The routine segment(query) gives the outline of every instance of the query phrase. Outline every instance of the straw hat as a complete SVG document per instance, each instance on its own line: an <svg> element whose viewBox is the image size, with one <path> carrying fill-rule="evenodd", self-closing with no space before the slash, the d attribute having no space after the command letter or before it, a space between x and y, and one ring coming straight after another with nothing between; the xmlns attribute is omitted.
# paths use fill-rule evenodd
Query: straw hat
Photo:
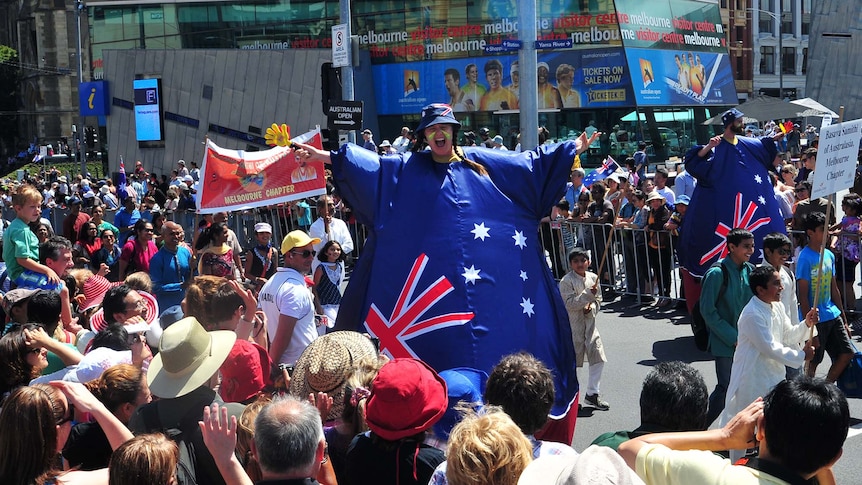
<svg viewBox="0 0 862 485"><path fill-rule="evenodd" d="M337 331L319 337L305 349L295 364L295 369L289 385L289 394L301 399L306 399L310 393L325 392L333 399L333 405L326 420L339 419L344 406L344 391L347 380L352 374L359 361L367 357L376 357L377 352L371 340L356 331Z"/></svg>
<svg viewBox="0 0 862 485"><path fill-rule="evenodd" d="M195 317L187 317L166 328L159 343L159 352L153 359L147 372L147 382L153 395L163 398L176 398L185 395L204 384L215 374L226 359L236 340L236 333L232 331L217 331L207 332Z"/></svg>

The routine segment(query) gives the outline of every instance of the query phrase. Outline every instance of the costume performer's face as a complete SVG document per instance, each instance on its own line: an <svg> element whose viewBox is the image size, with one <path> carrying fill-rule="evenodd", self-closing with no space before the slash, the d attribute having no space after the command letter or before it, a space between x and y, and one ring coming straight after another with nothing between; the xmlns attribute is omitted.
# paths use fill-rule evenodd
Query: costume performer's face
<svg viewBox="0 0 862 485"><path fill-rule="evenodd" d="M733 133L737 135L743 135L744 133L744 123L742 118L738 118L740 119L735 120L731 126Z"/></svg>
<svg viewBox="0 0 862 485"><path fill-rule="evenodd" d="M453 130L451 125L447 124L437 124L429 127L424 130L424 135L427 142L430 147L433 154L439 156L450 156L453 152Z"/></svg>

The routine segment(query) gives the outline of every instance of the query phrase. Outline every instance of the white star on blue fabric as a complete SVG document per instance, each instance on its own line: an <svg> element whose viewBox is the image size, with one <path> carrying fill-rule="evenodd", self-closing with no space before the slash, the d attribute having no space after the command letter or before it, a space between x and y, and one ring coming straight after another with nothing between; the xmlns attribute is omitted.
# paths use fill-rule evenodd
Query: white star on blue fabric
<svg viewBox="0 0 862 485"><path fill-rule="evenodd" d="M759 196L758 197L758 201L761 205L765 205L766 201L764 197L761 195Z"/></svg>
<svg viewBox="0 0 862 485"><path fill-rule="evenodd" d="M533 309L534 305L529 298L522 298L522 302L520 304L523 310L523 314L525 314L529 316L531 316L535 313Z"/></svg>
<svg viewBox="0 0 862 485"><path fill-rule="evenodd" d="M475 268L472 264L470 268L464 268L464 273L461 274L465 279L465 284L470 283L475 284L476 280L482 279L480 275L480 270Z"/></svg>
<svg viewBox="0 0 862 485"><path fill-rule="evenodd" d="M760 175L758 174L757 173L754 177L754 179L756 182L756 183L760 184L762 183L762 179Z"/></svg>
<svg viewBox="0 0 862 485"><path fill-rule="evenodd" d="M528 278L526 271L521 270L520 273L519 277L524 281L526 281Z"/></svg>
<svg viewBox="0 0 862 485"><path fill-rule="evenodd" d="M474 224L474 229L470 232L474 234L474 239L481 239L483 242L486 237L490 237L489 234L489 228L485 227L484 222L478 224Z"/></svg>
<svg viewBox="0 0 862 485"><path fill-rule="evenodd" d="M519 246L522 250L526 245L526 237L524 236L522 231L518 231L516 230L514 235L511 237L515 240L515 245Z"/></svg>

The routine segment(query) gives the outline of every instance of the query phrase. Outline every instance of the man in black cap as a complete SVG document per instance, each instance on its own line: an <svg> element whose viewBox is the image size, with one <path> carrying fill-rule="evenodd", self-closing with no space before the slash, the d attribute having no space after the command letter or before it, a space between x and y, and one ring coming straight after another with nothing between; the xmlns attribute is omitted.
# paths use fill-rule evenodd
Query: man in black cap
<svg viewBox="0 0 862 485"><path fill-rule="evenodd" d="M365 129L362 133L364 142L362 146L367 149L376 153L377 151L377 147L373 140L373 132L369 129Z"/></svg>
<svg viewBox="0 0 862 485"><path fill-rule="evenodd" d="M77 242L80 229L82 225L90 220L90 216L84 212L81 211L82 201L78 196L74 195L67 199L67 205L70 211L68 215L64 218L63 225L63 234L73 245Z"/></svg>
<svg viewBox="0 0 862 485"><path fill-rule="evenodd" d="M493 140L490 136L490 131L487 127L483 127L479 130L479 134L482 140L480 146L488 148L494 148Z"/></svg>

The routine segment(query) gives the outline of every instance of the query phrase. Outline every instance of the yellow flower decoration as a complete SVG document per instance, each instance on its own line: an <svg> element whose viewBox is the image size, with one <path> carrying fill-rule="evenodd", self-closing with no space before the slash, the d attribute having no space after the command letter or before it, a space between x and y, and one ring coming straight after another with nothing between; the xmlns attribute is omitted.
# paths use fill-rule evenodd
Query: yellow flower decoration
<svg viewBox="0 0 862 485"><path fill-rule="evenodd" d="M289 125L284 124L279 125L273 122L272 126L266 129L265 140L269 146L282 146L280 147L290 146L291 142Z"/></svg>

